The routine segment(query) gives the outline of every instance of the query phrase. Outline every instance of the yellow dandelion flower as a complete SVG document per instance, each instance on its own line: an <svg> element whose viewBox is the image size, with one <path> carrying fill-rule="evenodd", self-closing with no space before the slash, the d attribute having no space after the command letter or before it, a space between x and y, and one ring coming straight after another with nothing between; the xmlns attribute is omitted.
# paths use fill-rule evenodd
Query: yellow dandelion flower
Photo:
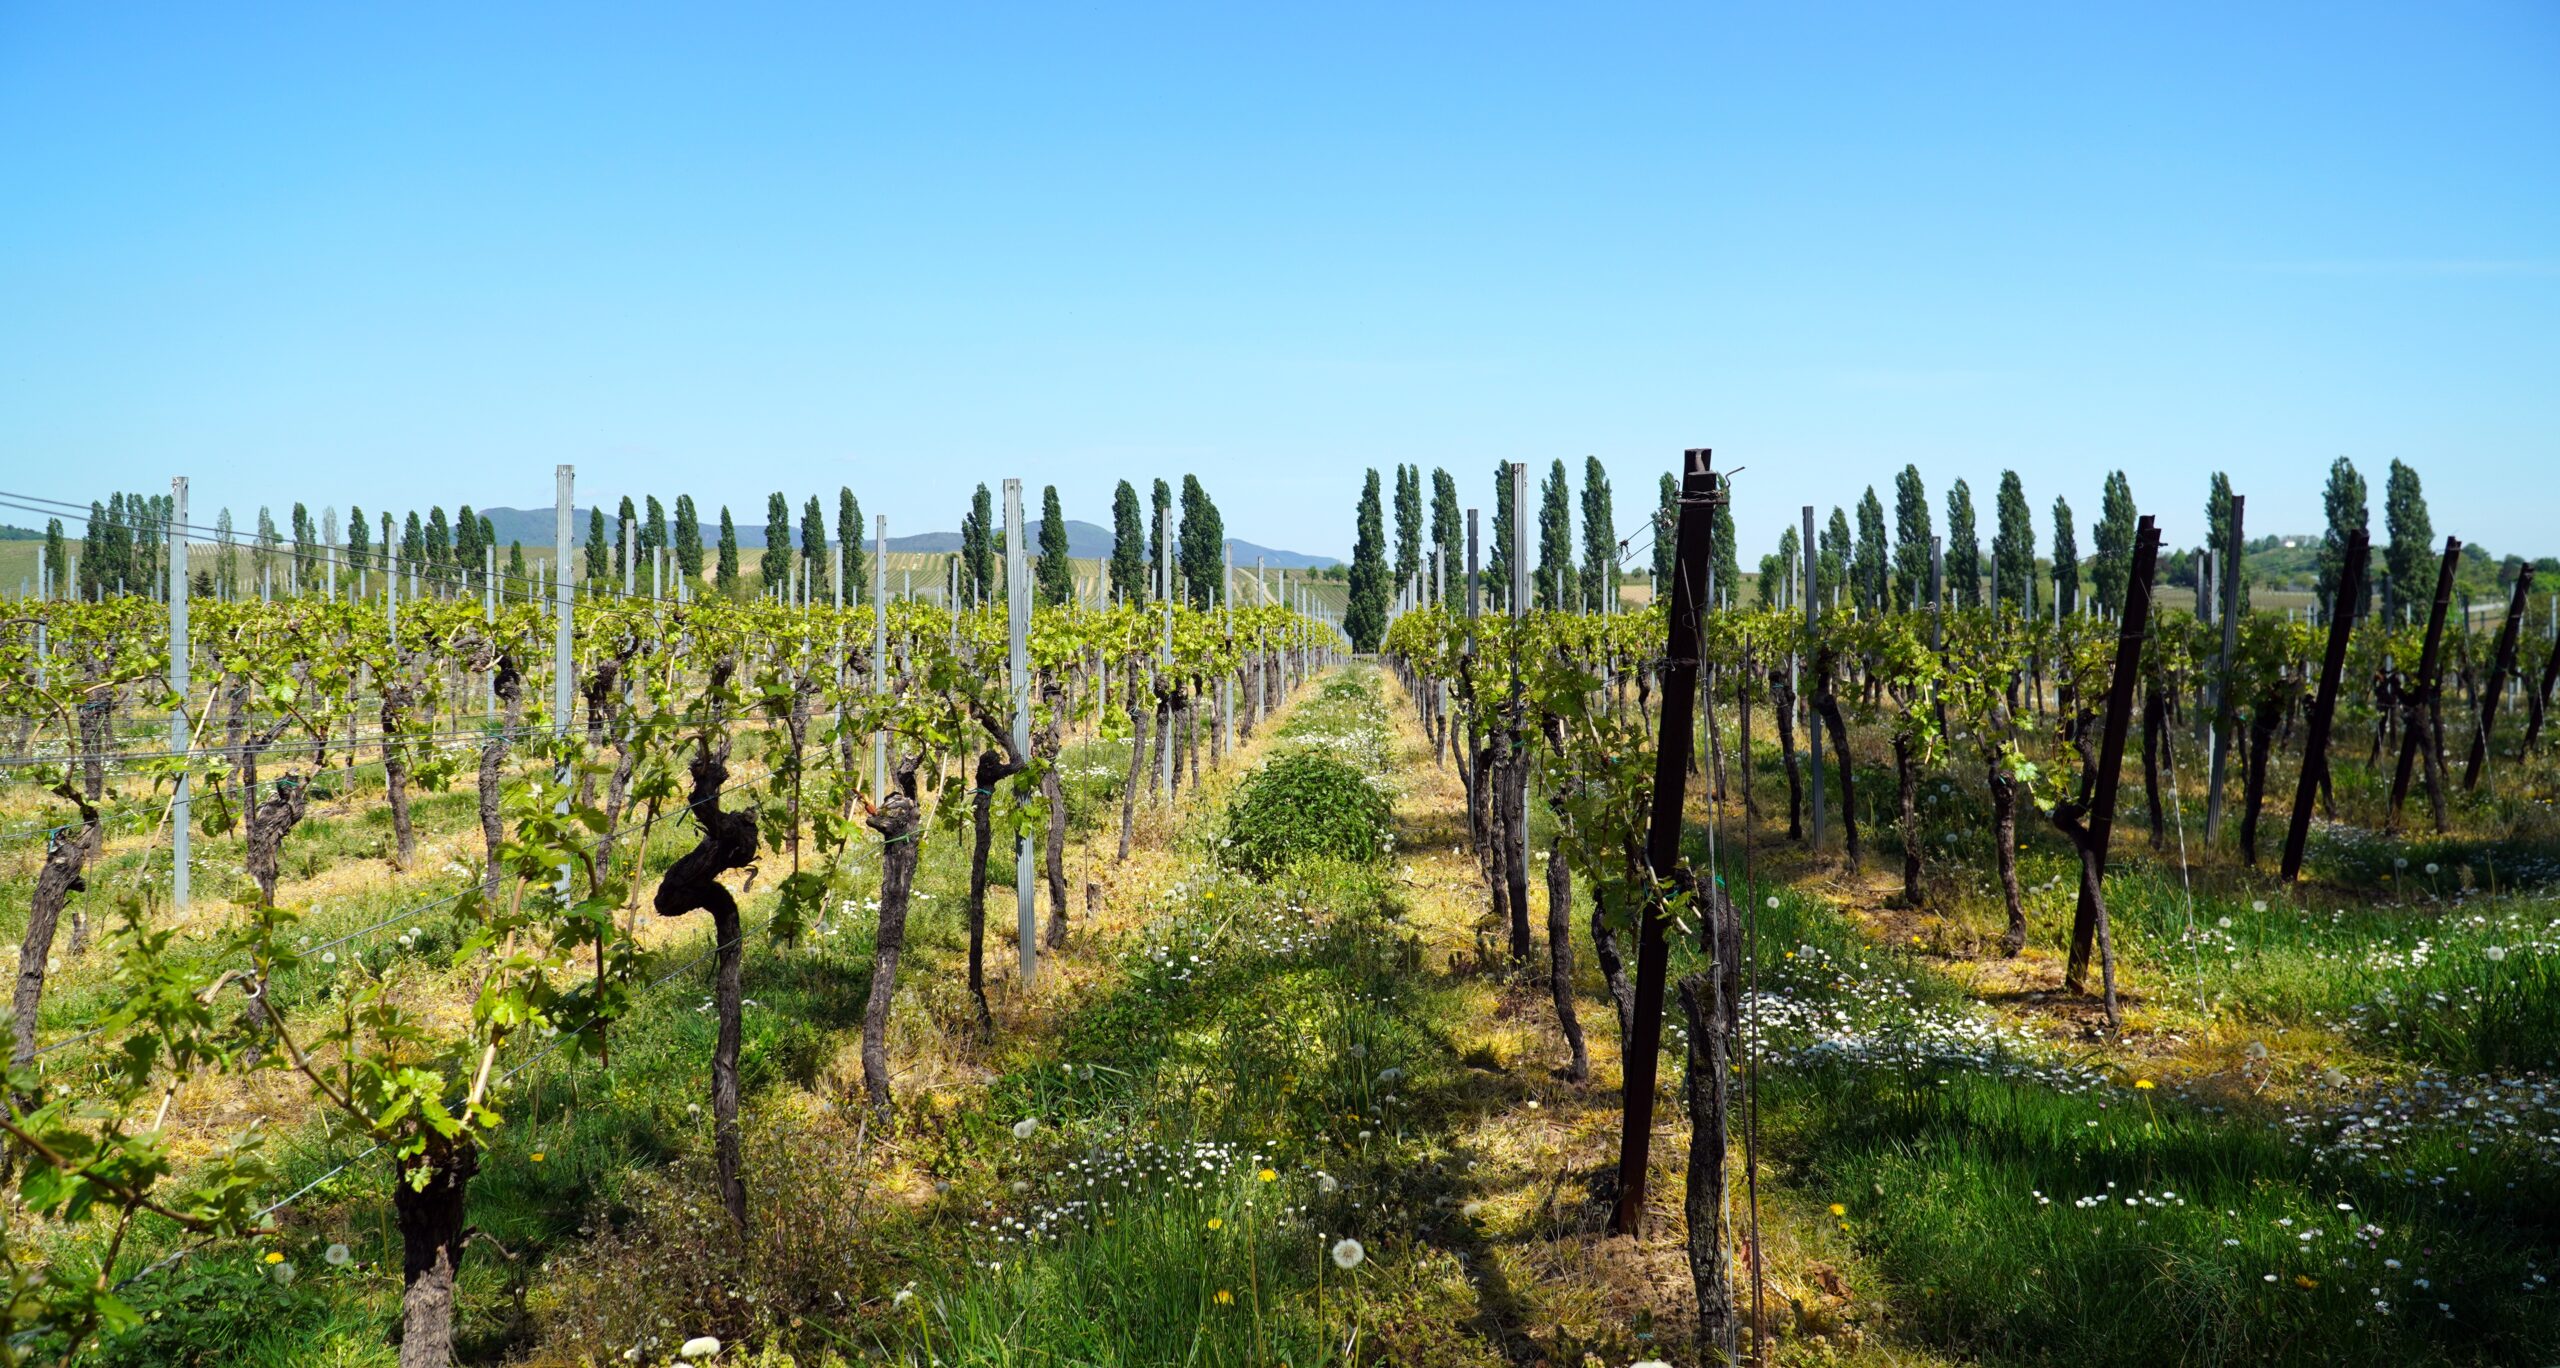
<svg viewBox="0 0 2560 1368"><path fill-rule="evenodd" d="M1838 1203L1834 1203L1829 1206L1829 1210L1832 1215L1836 1217L1841 1217L1846 1215L1846 1208L1844 1204Z"/></svg>
<svg viewBox="0 0 2560 1368"><path fill-rule="evenodd" d="M1207 1228L1214 1231L1221 1228L1223 1224L1222 1218L1212 1217L1207 1221Z"/></svg>
<svg viewBox="0 0 2560 1368"><path fill-rule="evenodd" d="M1215 1294L1215 1301L1220 1305L1231 1305L1234 1300L1233 1292L1226 1289L1220 1289Z"/></svg>
<svg viewBox="0 0 2560 1368"><path fill-rule="evenodd" d="M1267 1167L1260 1170L1257 1175L1260 1182L1269 1183L1276 1181L1277 1175L1276 1170Z"/></svg>
<svg viewBox="0 0 2560 1368"><path fill-rule="evenodd" d="M269 1264L278 1264L284 1261L285 1255L278 1251L269 1251L264 1256L264 1261Z"/></svg>
<svg viewBox="0 0 2560 1368"><path fill-rule="evenodd" d="M2304 1275L2297 1275L2294 1281L2298 1287L2307 1290L2318 1288L2319 1284L2317 1279Z"/></svg>
<svg viewBox="0 0 2560 1368"><path fill-rule="evenodd" d="M2152 1090L2157 1086L2152 1080L2145 1078L2136 1080L2132 1086L2138 1090Z"/></svg>
<svg viewBox="0 0 2560 1368"><path fill-rule="evenodd" d="M531 1153L529 1157L531 1162L536 1163L541 1163L545 1161L546 1156L545 1152L539 1151Z"/></svg>

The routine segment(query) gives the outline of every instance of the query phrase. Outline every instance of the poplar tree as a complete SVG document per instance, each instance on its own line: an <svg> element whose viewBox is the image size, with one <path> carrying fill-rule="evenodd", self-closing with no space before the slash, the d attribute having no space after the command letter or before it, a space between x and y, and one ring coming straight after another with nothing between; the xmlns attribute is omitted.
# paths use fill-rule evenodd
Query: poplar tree
<svg viewBox="0 0 2560 1368"><path fill-rule="evenodd" d="M1719 601L1740 600L1738 543L1730 497L1731 485L1719 477L1718 493L1726 497L1712 508L1712 547L1711 562L1715 571L1714 583Z"/></svg>
<svg viewBox="0 0 2560 1368"><path fill-rule="evenodd" d="M1584 550L1583 605L1586 610L1605 611L1614 599L1619 579L1616 567L1616 541L1612 493L1603 465L1596 456L1587 456L1581 502Z"/></svg>
<svg viewBox="0 0 2560 1368"><path fill-rule="evenodd" d="M718 541L716 549L715 586L721 593L734 597L740 590L740 562L739 547L733 518L730 510L724 504L720 512Z"/></svg>
<svg viewBox="0 0 2560 1368"><path fill-rule="evenodd" d="M1513 489L1508 462L1498 462L1495 469L1496 487L1490 545L1482 549L1486 609L1493 611L1507 611L1512 578L1511 568L1513 536Z"/></svg>
<svg viewBox="0 0 2560 1368"><path fill-rule="evenodd" d="M2003 471L1996 503L1997 528L1992 551L1994 594L2005 613L2015 614L2026 600L2035 571L2034 535L2030 511L2019 476L2013 469Z"/></svg>
<svg viewBox="0 0 2560 1368"><path fill-rule="evenodd" d="M1541 486L1541 500L1538 518L1538 564L1530 601L1541 608L1561 610L1576 602L1577 578L1573 562L1571 493L1567 468L1560 458L1553 461L1549 475Z"/></svg>
<svg viewBox="0 0 2560 1368"><path fill-rule="evenodd" d="M469 504L459 506L455 522L455 561L462 573L463 583L474 583L485 569L480 519Z"/></svg>
<svg viewBox="0 0 2560 1368"><path fill-rule="evenodd" d="M769 494L763 553L760 559L760 590L769 594L787 583L790 566L792 532L787 496L779 490Z"/></svg>
<svg viewBox="0 0 2560 1368"><path fill-rule="evenodd" d="M1385 629L1389 589L1378 473L1369 468L1357 508L1355 547L1349 571L1349 598L1343 625L1357 652L1374 651Z"/></svg>
<svg viewBox="0 0 2560 1368"><path fill-rule="evenodd" d="M976 539L963 548L969 560L964 568L964 586L972 586L986 602L997 600L1000 586L997 573L998 531L994 522L992 497L987 485L980 483L974 489L969 517L976 529Z"/></svg>
<svg viewBox="0 0 2560 1368"><path fill-rule="evenodd" d="M2079 600L2079 560L2072 513L2065 498L2058 497L2053 508L2053 527L2050 558L2055 585L2055 610L2064 617L2077 611Z"/></svg>
<svg viewBox="0 0 2560 1368"><path fill-rule="evenodd" d="M2356 531L2369 531L2368 495L2365 481L2349 459L2342 455L2333 462L2324 491L2326 528L2316 559L2315 593L2325 619L2342 609L2332 601L2343 572L2346 543ZM2350 624L2365 610L2362 601L2342 606Z"/></svg>
<svg viewBox="0 0 2560 1368"><path fill-rule="evenodd" d="M277 534L272 514L266 506L260 506L250 548L251 592L255 592L273 568ZM90 534L83 558L84 579L99 578L114 565L112 549L97 505L93 504ZM416 542L420 539L416 515L413 511L408 517L404 551L414 559ZM111 585L112 579L102 581Z"/></svg>
<svg viewBox="0 0 2560 1368"><path fill-rule="evenodd" d="M611 568L608 535L603 507L591 506L589 524L584 551L584 571L587 582L593 587L600 587L611 579Z"/></svg>
<svg viewBox="0 0 2560 1368"><path fill-rule="evenodd" d="M1150 516L1146 526L1148 541L1147 573L1152 586L1156 569L1165 563L1163 540L1167 534L1168 520L1167 515L1173 504L1172 488L1164 479L1158 478L1153 483L1150 505Z"/></svg>
<svg viewBox="0 0 2560 1368"><path fill-rule="evenodd" d="M1395 528L1394 557L1394 585L1399 588L1411 582L1420 569L1424 524L1421 476L1418 466L1399 463L1395 468L1394 511Z"/></svg>
<svg viewBox="0 0 2560 1368"><path fill-rule="evenodd" d="M2431 523L2417 471L2394 458L2388 469L2384 515L2389 542L2385 560L2387 579L2397 613L2404 615L2418 613L2417 605L2433 603L2436 558Z"/></svg>
<svg viewBox="0 0 2560 1368"><path fill-rule="evenodd" d="M453 560L452 528L441 506L431 506L424 534L424 557L428 571L429 593L439 593L438 583L448 581Z"/></svg>
<svg viewBox="0 0 2560 1368"><path fill-rule="evenodd" d="M821 579L828 568L827 529L824 511L819 498L813 494L807 498L801 517L800 536L806 586L810 598L814 601L820 598L822 589L832 594L832 587Z"/></svg>
<svg viewBox="0 0 2560 1368"><path fill-rule="evenodd" d="M2102 491L2102 516L2094 532L2095 551L2093 591L2101 613L2112 618L2122 610L2136 531L2137 513L2124 471L2110 472Z"/></svg>
<svg viewBox="0 0 2560 1368"><path fill-rule="evenodd" d="M316 536L312 521L305 505L297 500L290 511L295 572L302 579L308 579L316 562Z"/></svg>
<svg viewBox="0 0 2560 1368"><path fill-rule="evenodd" d="M2229 569L2221 563L2227 558L2232 500L2231 486L2227 473L2216 471L2210 477L2206 512L2208 529L2206 547L2215 555L2218 575ZM2248 589L2244 575L2241 582L2242 612L2248 612ZM2215 590L2218 604L2223 590L2218 581Z"/></svg>
<svg viewBox="0 0 2560 1368"><path fill-rule="evenodd" d="M691 495L679 495L675 504L674 517L673 548L679 572L689 584L698 584L703 564L703 547L698 511Z"/></svg>
<svg viewBox="0 0 2560 1368"><path fill-rule="evenodd" d="M1851 584L1851 570L1854 558L1854 543L1848 518L1844 510L1835 505L1819 537L1817 552L1816 579L1819 609L1827 611L1833 607L1835 596L1845 603L1855 598L1855 591Z"/></svg>
<svg viewBox="0 0 2560 1368"><path fill-rule="evenodd" d="M1074 598L1074 580L1067 529L1058 492L1053 484L1043 488L1036 577L1036 603L1042 606L1063 606Z"/></svg>
<svg viewBox="0 0 2560 1368"><path fill-rule="evenodd" d="M1932 525L1923 479L1914 464L1908 464L1896 479L1894 574L1894 607L1914 609L1927 605L1930 580Z"/></svg>
<svg viewBox="0 0 2560 1368"><path fill-rule="evenodd" d="M1136 490L1125 478L1116 484L1113 505L1113 546L1108 566L1108 583L1121 602L1143 604L1148 597L1145 555L1147 543L1147 531L1143 524L1143 513Z"/></svg>
<svg viewBox="0 0 2560 1368"><path fill-rule="evenodd" d="M1856 539L1851 564L1851 593L1863 612L1872 615L1886 607L1889 599L1889 549L1882 505L1873 487L1869 486L1858 506Z"/></svg>
<svg viewBox="0 0 2560 1368"><path fill-rule="evenodd" d="M212 580L226 599L241 597L241 551L230 536L230 510L226 508L212 519ZM363 511L359 506L355 518L346 529L346 557L352 566L362 566L366 553L366 528ZM44 553L44 561L54 568L54 584L61 585L61 561L56 561L50 542Z"/></svg>
<svg viewBox="0 0 2560 1368"><path fill-rule="evenodd" d="M1463 597L1462 577L1464 570L1464 522L1454 477L1442 467L1432 471L1431 540L1439 555L1441 582L1445 588Z"/></svg>
<svg viewBox="0 0 2560 1368"><path fill-rule="evenodd" d="M1222 517L1196 477L1187 473L1183 478L1181 497L1181 515L1176 552L1178 574L1189 601L1196 607L1207 608L1215 602L1218 580L1222 572L1224 540Z"/></svg>
<svg viewBox="0 0 2560 1368"><path fill-rule="evenodd" d="M870 579L866 546L866 537L860 504L849 486L840 486L836 525L836 534L845 586L844 599L848 605L865 601L870 592Z"/></svg>
<svg viewBox="0 0 2560 1368"><path fill-rule="evenodd" d="M1651 528L1651 560L1656 593L1667 599L1676 558L1676 528L1678 511L1679 483L1673 474L1664 471L1659 478L1658 501Z"/></svg>
<svg viewBox="0 0 2560 1368"><path fill-rule="evenodd" d="M1782 607L1784 587L1793 577L1800 560L1802 548L1798 528L1790 525L1784 528L1774 553L1762 558L1756 589L1756 605L1764 609Z"/></svg>
<svg viewBox="0 0 2560 1368"><path fill-rule="evenodd" d="M1978 536L1975 511L1967 482L1960 478L1954 482L1948 494L1945 563L1949 604L1958 608L1977 607L1981 600L1982 555Z"/></svg>
<svg viewBox="0 0 2560 1368"><path fill-rule="evenodd" d="M642 518L642 550L653 553L669 546L667 517L665 508L655 495L645 496Z"/></svg>

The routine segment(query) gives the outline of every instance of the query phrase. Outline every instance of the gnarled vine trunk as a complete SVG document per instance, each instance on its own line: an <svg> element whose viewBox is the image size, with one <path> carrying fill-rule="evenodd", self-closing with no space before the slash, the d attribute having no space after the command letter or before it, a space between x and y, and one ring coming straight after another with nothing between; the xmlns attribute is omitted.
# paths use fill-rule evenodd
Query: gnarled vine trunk
<svg viewBox="0 0 2560 1368"><path fill-rule="evenodd" d="M1550 947L1550 987L1561 1030L1571 1053L1565 1077L1578 1083L1589 1077L1588 1052L1573 1000L1574 963L1571 930L1571 876L1560 837L1551 844L1547 874L1548 917L1547 922Z"/></svg>
<svg viewBox="0 0 2560 1368"><path fill-rule="evenodd" d="M80 818L74 828L50 832L48 848L34 885L28 922L19 947L18 972L13 995L13 1066L24 1066L34 1058L41 1000L60 918L71 893L85 891L84 867L102 848L103 834L97 805L66 781L52 791L75 806Z"/></svg>
<svg viewBox="0 0 2560 1368"><path fill-rule="evenodd" d="M893 1106L890 1068L886 1048L886 1033L904 941L922 821L914 792L916 758L910 757L896 770L896 787L869 817L868 824L882 838L882 870L874 964L864 1018L862 1048L863 1074L868 1103L884 1119Z"/></svg>
<svg viewBox="0 0 2560 1368"><path fill-rule="evenodd" d="M467 1185L478 1169L476 1146L467 1135L451 1139L429 1134L423 1154L395 1161L394 1212L402 1242L404 1283L399 1368L449 1368L453 1361L457 1282L468 1232L465 1222Z"/></svg>
<svg viewBox="0 0 2560 1368"><path fill-rule="evenodd" d="M1686 1084L1692 1126L1684 1198L1688 1258L1699 1311L1698 1346L1701 1363L1730 1362L1726 1351L1736 1337L1726 1193L1726 1156L1731 1072L1727 1019L1732 1005L1720 991L1719 974L1696 972L1681 979L1678 998L1688 1025Z"/></svg>
<svg viewBox="0 0 2560 1368"><path fill-rule="evenodd" d="M680 916L700 909L711 912L714 925L714 1005L717 1023L711 1082L717 1183L723 1205L741 1230L747 1223L746 1199L741 1172L738 1064L742 1033L742 929L737 902L718 878L721 873L751 864L757 849L757 828L751 812L722 812L719 799L727 778L728 738L723 734L717 741L699 737L690 767L689 809L703 830L698 844L667 869L653 898L653 909L661 916Z"/></svg>
<svg viewBox="0 0 2560 1368"><path fill-rule="evenodd" d="M1043 942L1052 949L1065 945L1069 912L1064 856L1067 832L1067 809L1059 763L1063 752L1063 730L1066 711L1057 682L1052 680L1043 688L1050 705L1050 719L1038 734L1035 754L1044 762L1040 782L1046 810L1047 833L1043 857L1045 878L1050 896L1051 914Z"/></svg>

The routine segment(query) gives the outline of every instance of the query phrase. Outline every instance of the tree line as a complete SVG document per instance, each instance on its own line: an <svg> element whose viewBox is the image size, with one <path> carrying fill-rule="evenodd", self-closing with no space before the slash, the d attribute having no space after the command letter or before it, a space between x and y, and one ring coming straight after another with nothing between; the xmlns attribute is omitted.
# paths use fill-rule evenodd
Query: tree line
<svg viewBox="0 0 2560 1368"><path fill-rule="evenodd" d="M194 595L230 599L308 589L331 559L347 570L412 568L439 590L476 591L491 570L489 553L499 545L494 522L463 503L450 518L442 506L372 519L352 505L342 532L334 505L314 516L298 501L281 529L268 506L258 508L254 531L242 537L227 506L212 525L212 554L190 580ZM733 597L748 593L735 515L720 505L713 539L706 543L700 507L691 495L623 497L611 518L601 504L588 510L580 568L590 583L611 584L627 563L637 588L655 593L661 561L677 576ZM171 507L170 496L118 493L93 505L77 554L60 518L48 521L43 556L51 584L92 602L123 593L163 594ZM832 525L819 495L808 496L794 521L791 501L782 490L769 493L757 576L767 591L794 581L818 587L840 573L847 603L869 601L870 553L859 500L846 485L838 490ZM1106 586L1111 597L1133 604L1157 600L1154 571L1176 495L1172 485L1158 477L1149 510L1126 479L1115 490ZM1175 597L1203 609L1218 602L1226 539L1221 514L1198 477L1182 476L1173 563ZM1001 600L1004 540L988 485L980 483L964 513L953 588L963 603ZM1032 578L1038 603L1059 606L1076 596L1066 520L1056 485L1043 486ZM495 584L503 598L531 597L534 584L521 540L510 540Z"/></svg>
<svg viewBox="0 0 2560 1368"><path fill-rule="evenodd" d="M2040 614L2121 613L2139 516L2129 476L2122 469L2106 474L2085 559L2072 505L2058 495L2048 513L2049 540L2039 558L2034 514L2017 471L2001 472L1986 549L1970 484L1960 477L1945 490L1943 534L1921 471L1910 463L1895 477L1892 521L1874 485L1849 508L1834 506L1815 534L1812 590L1821 603L1852 605L1868 615L1926 604L1936 557L1951 607L2003 606ZM1586 457L1578 500L1565 461L1555 460L1539 486L1529 607L1594 612L1614 604L1631 562L1648 564L1657 583L1669 576L1678 487L1670 472L1660 475L1657 507L1631 537L1618 539L1610 481L1598 457ZM1386 629L1395 592L1429 579L1428 553L1437 555L1444 586L1464 585L1464 528L1455 479L1444 468L1431 471L1427 514L1420 467L1398 464L1393 474L1393 541L1385 530L1387 502L1377 470L1368 470L1357 506L1346 630L1359 650L1373 650ZM2389 464L2383 510L2388 547L2357 613L2381 610L2398 622L2431 595L2437 550L2418 471L2396 458ZM2369 530L2367 482L2343 455L2331 465L2323 497L2327 526L2310 554L2314 597L2325 621L2350 535ZM2210 550L2227 546L2234 491L2227 473L2215 472L2208 485L2204 543L2160 556L2154 584L2203 589ZM1481 594L1488 608L1505 612L1511 583L1513 492L1507 464L1496 465L1491 533L1479 549ZM1804 545L1797 522L1790 521L1757 567L1757 606L1793 606L1801 599ZM2459 588L2485 596L2504 590L2528 562L2514 554L2499 560L2477 545L2465 547ZM1730 505L1719 505L1710 586L1718 602L1737 594L1741 582ZM2560 558L2531 562L2544 576L2560 572Z"/></svg>

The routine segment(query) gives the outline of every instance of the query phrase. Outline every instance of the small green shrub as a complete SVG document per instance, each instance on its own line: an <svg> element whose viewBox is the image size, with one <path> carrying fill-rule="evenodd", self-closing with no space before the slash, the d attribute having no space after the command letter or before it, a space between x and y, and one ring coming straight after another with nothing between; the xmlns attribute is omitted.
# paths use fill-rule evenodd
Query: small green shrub
<svg viewBox="0 0 2560 1368"><path fill-rule="evenodd" d="M1391 847L1391 809L1386 797L1351 765L1331 755L1313 750L1294 750L1264 764L1247 779L1229 811L1224 854L1225 863L1256 878L1266 878L1297 861L1310 858L1332 858L1357 864L1383 859Z"/></svg>

